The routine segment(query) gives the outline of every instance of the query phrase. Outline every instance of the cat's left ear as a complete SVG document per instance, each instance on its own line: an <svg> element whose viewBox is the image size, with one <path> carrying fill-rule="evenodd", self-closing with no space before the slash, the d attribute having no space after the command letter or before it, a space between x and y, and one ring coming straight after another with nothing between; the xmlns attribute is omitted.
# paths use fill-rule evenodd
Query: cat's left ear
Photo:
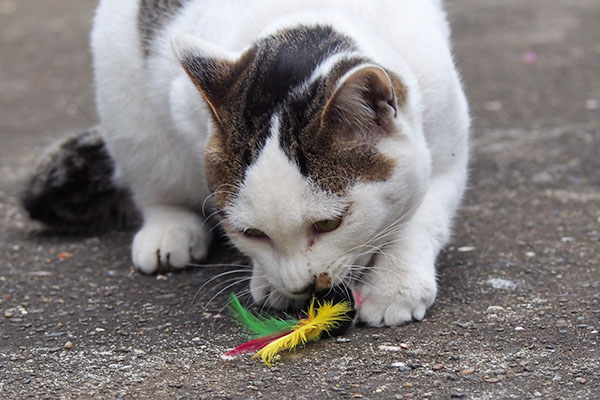
<svg viewBox="0 0 600 400"><path fill-rule="evenodd" d="M185 34L174 36L171 41L174 53L210 108L217 123L221 124L220 109L226 103L239 71L240 61L237 54L229 52L201 39Z"/></svg>
<svg viewBox="0 0 600 400"><path fill-rule="evenodd" d="M328 102L322 114L321 121L325 127L328 123L333 126L348 125L356 130L367 131L380 130L384 133L392 133L394 128L394 120L398 113L398 109L403 106L406 100L406 89L398 78L377 65L365 65L351 71L343 77L341 83Z"/></svg>

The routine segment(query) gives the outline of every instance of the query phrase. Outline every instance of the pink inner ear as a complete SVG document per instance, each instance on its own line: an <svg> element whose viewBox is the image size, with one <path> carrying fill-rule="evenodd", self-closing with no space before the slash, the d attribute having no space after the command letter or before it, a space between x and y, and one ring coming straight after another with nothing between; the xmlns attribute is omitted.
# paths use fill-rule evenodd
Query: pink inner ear
<svg viewBox="0 0 600 400"><path fill-rule="evenodd" d="M322 118L324 122L330 121L338 125L342 123L354 128L357 132L368 133L370 137L377 129L381 129L381 133L393 133L393 120L396 115L396 99L392 81L389 75L381 67L370 65L359 69L346 78L334 94L325 108Z"/></svg>

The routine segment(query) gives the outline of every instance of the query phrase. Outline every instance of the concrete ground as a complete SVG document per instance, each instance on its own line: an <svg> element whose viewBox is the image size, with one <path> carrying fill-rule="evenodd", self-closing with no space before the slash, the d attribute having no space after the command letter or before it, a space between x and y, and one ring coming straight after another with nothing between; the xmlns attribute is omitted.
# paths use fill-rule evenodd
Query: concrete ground
<svg viewBox="0 0 600 400"><path fill-rule="evenodd" d="M17 193L28 170L48 143L70 131L81 129L96 123L87 40L95 0L0 0L0 321L0 399L41 398L208 398L278 399L293 398L358 398L587 399L600 398L600 244L600 3L596 0L449 0L449 12L454 28L456 58L464 78L473 111L471 182L451 246L439 258L440 297L423 322L387 329L355 328L342 340L325 340L281 357L271 369L246 356L226 363L219 356L245 338L222 310L227 296L212 297L228 285L227 276L197 292L204 282L225 269L207 267L176 274L145 276L133 272L129 258L130 232L91 237L48 236L18 208Z"/></svg>

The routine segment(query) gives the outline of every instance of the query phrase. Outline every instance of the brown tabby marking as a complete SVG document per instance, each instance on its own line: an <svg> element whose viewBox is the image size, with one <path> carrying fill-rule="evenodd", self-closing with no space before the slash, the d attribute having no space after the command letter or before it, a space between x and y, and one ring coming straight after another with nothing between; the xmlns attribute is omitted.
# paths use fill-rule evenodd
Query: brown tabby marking
<svg viewBox="0 0 600 400"><path fill-rule="evenodd" d="M357 117L334 118L324 121L323 116L341 78L354 67L373 63L365 57L350 56L341 59L326 76L320 77L307 85L307 81L319 64L337 53L356 52L356 47L352 40L327 26L301 26L261 39L236 62L190 55L182 60L182 64L211 109L216 127L207 146L205 163L209 184L221 209L231 202L244 179L245 171L257 158L270 134L273 115L277 115L280 123L279 136L281 148L289 158L297 164L301 173L323 190L333 193L342 193L357 181L380 181L390 178L395 166L394 162L381 154L376 147L377 141L385 131L383 127L369 137L366 129L359 129L351 123ZM403 105L406 95L406 89L395 75L392 80L398 105Z"/></svg>

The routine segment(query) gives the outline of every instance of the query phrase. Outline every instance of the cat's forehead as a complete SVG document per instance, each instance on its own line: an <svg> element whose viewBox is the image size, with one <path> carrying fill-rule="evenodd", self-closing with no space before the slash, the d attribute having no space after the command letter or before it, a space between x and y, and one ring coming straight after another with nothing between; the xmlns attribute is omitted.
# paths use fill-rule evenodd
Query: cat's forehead
<svg viewBox="0 0 600 400"><path fill-rule="evenodd" d="M218 207L222 209L229 208L235 200L244 199L245 204L263 204L262 209L271 211L276 208L288 210L287 215L291 216L299 212L303 215L310 214L316 218L321 214L323 218L331 217L331 210L338 206L328 200L343 198L349 193L355 184L362 182L384 181L392 176L395 164L393 160L382 154L375 145L365 143L347 146L338 146L334 143L322 143L305 132L304 136L291 134L290 128L280 114L274 114L268 134L259 144L251 137L236 144L235 149L223 142L223 134L214 134L207 148L207 176L211 184Z"/></svg>
<svg viewBox="0 0 600 400"><path fill-rule="evenodd" d="M258 227L275 232L284 232L293 227L299 227L306 224L310 220L326 219L341 213L347 205L348 200L344 197L322 190L300 172L298 166L287 157L280 145L279 130L279 124L277 120L271 130L272 134L267 140L257 160L246 171L243 183L239 186L237 194L227 209L230 223L240 228L251 226Z"/></svg>

